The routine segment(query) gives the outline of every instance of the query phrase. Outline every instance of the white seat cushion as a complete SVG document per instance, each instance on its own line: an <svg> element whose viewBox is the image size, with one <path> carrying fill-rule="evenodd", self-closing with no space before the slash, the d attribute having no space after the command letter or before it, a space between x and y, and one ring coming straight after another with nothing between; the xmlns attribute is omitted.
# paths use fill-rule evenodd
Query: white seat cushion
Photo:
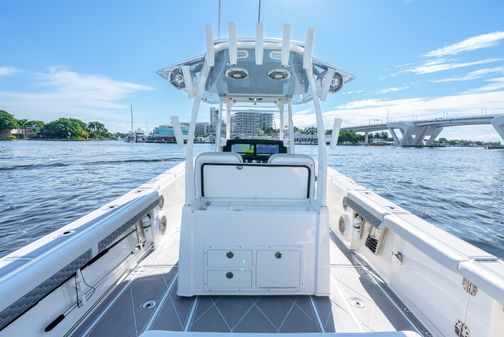
<svg viewBox="0 0 504 337"><path fill-rule="evenodd" d="M242 157L238 154L233 152L205 152L200 154L196 157L195 164L195 180L196 196L197 198L201 197L202 183L201 177L203 164L207 163L222 164L239 164L243 163Z"/></svg>
<svg viewBox="0 0 504 337"><path fill-rule="evenodd" d="M313 197L314 190L315 184L316 171L315 162L311 156L304 154L285 154L279 153L281 154L273 154L269 159L267 163L277 165L296 165L307 166L310 170L311 173L310 178L310 197Z"/></svg>

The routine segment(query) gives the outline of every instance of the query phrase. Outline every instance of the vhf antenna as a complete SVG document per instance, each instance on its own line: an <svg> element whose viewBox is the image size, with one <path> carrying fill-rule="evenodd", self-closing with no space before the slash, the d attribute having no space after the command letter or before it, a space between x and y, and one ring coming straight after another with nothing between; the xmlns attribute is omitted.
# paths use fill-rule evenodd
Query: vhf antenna
<svg viewBox="0 0 504 337"><path fill-rule="evenodd" d="M257 21L258 23L261 22L261 0L259 0L258 3L258 19Z"/></svg>

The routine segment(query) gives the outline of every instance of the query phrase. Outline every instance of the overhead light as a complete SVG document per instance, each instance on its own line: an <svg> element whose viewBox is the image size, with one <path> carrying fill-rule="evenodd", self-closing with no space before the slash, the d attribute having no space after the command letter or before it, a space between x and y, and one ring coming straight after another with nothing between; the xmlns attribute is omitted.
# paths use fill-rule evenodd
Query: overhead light
<svg viewBox="0 0 504 337"><path fill-rule="evenodd" d="M343 83L343 79L340 73L335 72L333 78L330 83L329 91L330 93L334 93L336 92L342 87Z"/></svg>
<svg viewBox="0 0 504 337"><path fill-rule="evenodd" d="M290 78L291 76L290 70L279 68L271 70L267 73L268 77L274 80L286 80Z"/></svg>
<svg viewBox="0 0 504 337"><path fill-rule="evenodd" d="M245 69L236 67L234 67L226 70L225 75L227 78L234 79L244 79L248 77L249 76L249 72Z"/></svg>
<svg viewBox="0 0 504 337"><path fill-rule="evenodd" d="M169 80L171 84L175 86L177 89L181 89L185 88L185 82L182 70L179 66L179 68L176 68L170 72L169 76Z"/></svg>

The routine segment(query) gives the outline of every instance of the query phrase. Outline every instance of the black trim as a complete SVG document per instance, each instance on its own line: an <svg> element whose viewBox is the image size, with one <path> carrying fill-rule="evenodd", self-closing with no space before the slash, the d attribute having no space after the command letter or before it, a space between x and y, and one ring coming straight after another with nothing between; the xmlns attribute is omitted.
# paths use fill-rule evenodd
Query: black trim
<svg viewBox="0 0 504 337"><path fill-rule="evenodd" d="M306 199L310 199L311 181L311 175L312 175L310 167L307 165L298 165L276 164L254 163L242 163L238 164L234 163L203 163L200 170L201 182L201 196L203 197L205 196L204 191L204 167L208 165L215 166L251 166L274 167L297 167L306 168L308 171L308 183Z"/></svg>
<svg viewBox="0 0 504 337"><path fill-rule="evenodd" d="M229 139L223 147L223 152L232 152L232 145L239 144L252 145L254 150L252 154L243 153L237 152L233 152L238 154L242 157L244 161L255 161L259 162L266 163L271 156L276 153L266 154L257 154L257 145L278 145L278 153L287 153L287 148L281 140L259 139Z"/></svg>

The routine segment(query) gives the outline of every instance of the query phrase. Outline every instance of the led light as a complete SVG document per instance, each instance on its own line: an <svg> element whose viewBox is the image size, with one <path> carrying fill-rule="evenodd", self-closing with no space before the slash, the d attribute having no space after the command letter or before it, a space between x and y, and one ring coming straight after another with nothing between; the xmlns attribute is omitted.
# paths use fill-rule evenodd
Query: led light
<svg viewBox="0 0 504 337"><path fill-rule="evenodd" d="M244 79L248 77L249 76L249 72L246 69L234 67L235 68L230 68L226 70L225 75L227 77L231 79Z"/></svg>
<svg viewBox="0 0 504 337"><path fill-rule="evenodd" d="M330 93L334 93L336 92L342 87L343 83L343 79L340 73L335 72L333 78L330 83L329 91Z"/></svg>
<svg viewBox="0 0 504 337"><path fill-rule="evenodd" d="M151 225L151 216L148 214L144 216L141 220L141 224L144 228L152 226Z"/></svg>
<svg viewBox="0 0 504 337"><path fill-rule="evenodd" d="M185 82L183 74L182 69L179 67L170 72L169 79L170 83L176 87L177 89L181 89L185 88Z"/></svg>
<svg viewBox="0 0 504 337"><path fill-rule="evenodd" d="M286 80L290 78L291 77L291 73L287 69L277 68L279 69L274 69L270 71L267 73L268 77L274 80Z"/></svg>

